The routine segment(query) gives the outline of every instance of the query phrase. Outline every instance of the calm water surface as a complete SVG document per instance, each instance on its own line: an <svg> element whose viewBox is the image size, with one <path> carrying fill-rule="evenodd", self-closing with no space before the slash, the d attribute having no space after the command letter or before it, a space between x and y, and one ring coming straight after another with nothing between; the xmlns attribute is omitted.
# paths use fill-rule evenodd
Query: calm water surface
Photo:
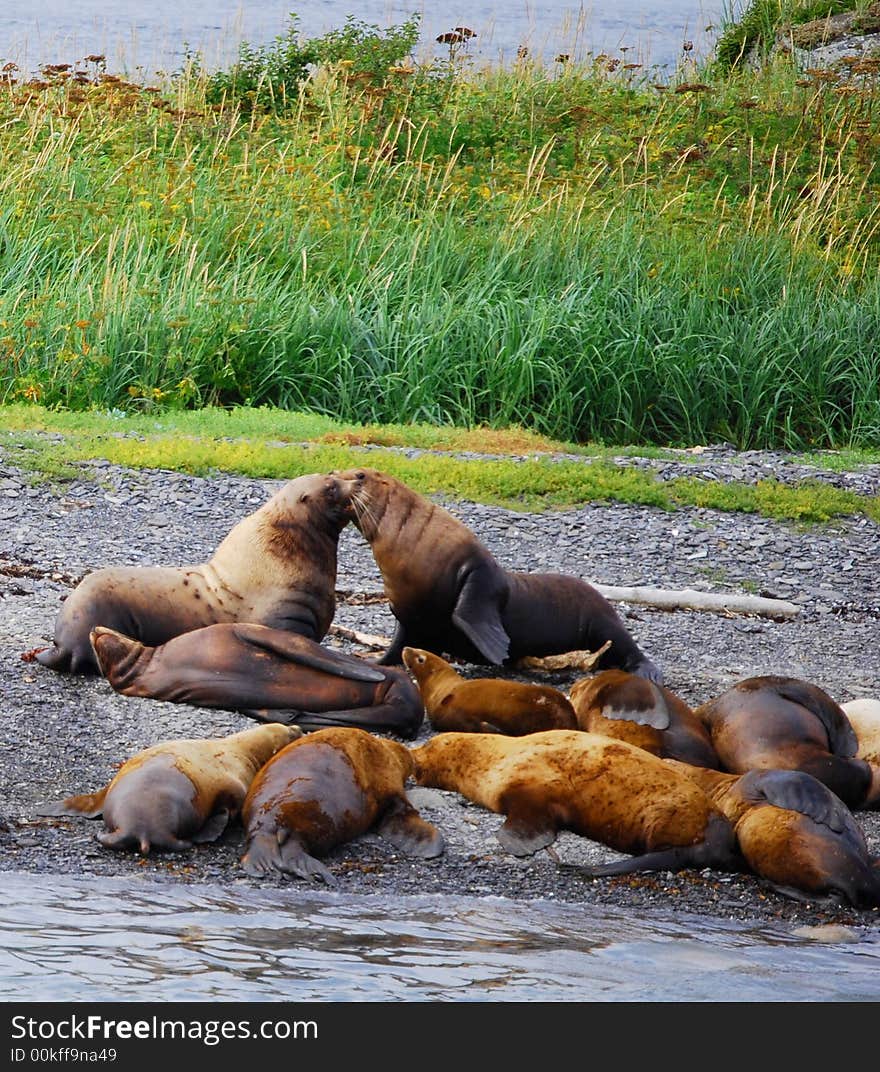
<svg viewBox="0 0 880 1072"><path fill-rule="evenodd" d="M790 927L712 921L680 914L638 918L616 909L497 899L430 897L389 899L304 891L301 886L261 891L250 887L178 886L150 881L57 877L0 871L0 993L15 993L17 1001L76 1001L87 986L90 1000L359 1001L722 1001L851 1002L880 1000L880 934L876 929L854 934L855 941L826 944L795 936Z"/></svg>
<svg viewBox="0 0 880 1072"><path fill-rule="evenodd" d="M696 53L710 48L715 35L705 27L716 26L724 12L741 10L734 0L608 0L582 4L551 0L539 4L520 0L502 3L491 0L438 0L427 5L417 0L312 0L299 6L292 0L135 0L0 0L0 60L14 59L26 70L36 70L41 63L71 62L88 53L105 53L110 68L149 75L158 70L175 71L182 63L186 44L203 54L207 67L223 66L235 57L238 43L266 44L287 27L289 12L297 12L302 36L316 36L343 25L348 15L371 25L388 26L400 23L413 14L420 14L425 54L441 54L435 36L463 24L477 31L469 52L476 60L487 62L513 58L520 44L551 59L561 50L578 57L586 51L629 49L626 59L674 67L682 55L682 42L692 40Z"/></svg>

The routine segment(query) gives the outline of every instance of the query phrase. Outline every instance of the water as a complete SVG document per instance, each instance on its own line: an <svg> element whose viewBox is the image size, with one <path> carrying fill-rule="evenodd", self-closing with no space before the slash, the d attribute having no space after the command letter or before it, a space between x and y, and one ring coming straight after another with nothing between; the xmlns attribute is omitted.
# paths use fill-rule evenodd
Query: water
<svg viewBox="0 0 880 1072"><path fill-rule="evenodd" d="M414 898L356 897L306 890L296 882L288 889L168 884L145 880L79 878L0 872L0 993L15 994L18 1002L78 1000L87 986L90 1001L391 1001L719 1001L854 1002L880 999L880 935L875 929L829 944L797 936L789 926L750 925L670 913L635 919L623 910L552 903L429 896Z"/></svg>
<svg viewBox="0 0 880 1072"><path fill-rule="evenodd" d="M428 5L416 0L326 0L298 5L290 0L129 0L0 0L0 60L14 60L26 71L35 72L41 63L72 62L91 52L105 54L110 69L149 76L159 70L174 71L182 65L186 46L201 52L209 69L226 65L235 57L241 39L255 45L268 43L287 27L289 12L296 11L302 36L311 37L342 26L348 14L365 23L385 27L401 23L412 14L421 15L423 53L440 56L446 49L434 42L437 35L464 24L477 32L468 49L476 61L512 60L521 44L550 60L561 51L574 56L626 48L626 60L675 68L685 39L694 42L694 56L709 51L715 35L705 27L717 26L725 11L739 9L720 0L601 0L583 5L564 0L494 2L490 0L438 0Z"/></svg>

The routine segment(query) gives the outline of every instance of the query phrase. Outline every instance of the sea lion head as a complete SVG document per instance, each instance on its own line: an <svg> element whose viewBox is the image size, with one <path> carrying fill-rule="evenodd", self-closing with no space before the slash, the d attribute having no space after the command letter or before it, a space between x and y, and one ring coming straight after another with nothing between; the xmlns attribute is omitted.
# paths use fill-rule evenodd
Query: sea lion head
<svg viewBox="0 0 880 1072"><path fill-rule="evenodd" d="M340 530L355 516L352 500L358 489L359 482L353 478L338 474L326 474L316 473L298 477L290 481L275 497L280 514L288 515L292 522L308 521L312 523L323 518L328 526Z"/></svg>
<svg viewBox="0 0 880 1072"><path fill-rule="evenodd" d="M333 471L331 475L354 489L351 493L351 519L365 538L369 541L377 534L382 518L388 505L389 499L395 489L403 486L395 478L371 468L359 468L340 471Z"/></svg>

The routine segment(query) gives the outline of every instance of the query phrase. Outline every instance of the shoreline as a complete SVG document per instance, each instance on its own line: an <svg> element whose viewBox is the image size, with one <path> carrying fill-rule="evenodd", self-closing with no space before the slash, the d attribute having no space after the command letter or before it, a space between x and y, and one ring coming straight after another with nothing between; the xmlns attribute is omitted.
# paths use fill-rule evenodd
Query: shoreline
<svg viewBox="0 0 880 1072"><path fill-rule="evenodd" d="M178 565L205 560L235 522L262 503L283 482L227 476L199 478L166 471L128 470L98 462L79 467L83 478L67 483L35 485L0 458L0 511L8 536L0 561L0 604L3 608L2 667L6 707L0 762L6 791L0 811L11 831L0 835L0 870L20 873L154 878L160 881L322 890L279 875L261 880L247 878L238 863L243 837L237 825L216 844L149 858L102 849L94 839L98 824L82 819L38 819L33 813L37 803L102 787L118 764L142 748L172 737L217 736L255 725L243 714L119 696L103 679L70 677L21 660L21 654L49 642L60 601L84 571L111 565ZM880 603L871 593L880 526L862 517L810 527L693 507L674 510L593 503L571 510L528 515L472 502L442 502L470 527L508 569L560 570L599 584L638 584L747 592L758 584L802 608L792 621L615 604L640 646L663 667L668 687L696 705L745 676L785 672L822 686L839 702L880 693L880 670L867 655L880 643ZM703 917L872 928L880 922L879 911L788 900L753 876L711 871L645 874L590 880L559 865L612 860L619 854L570 833L560 835L551 853L519 860L504 853L493 835L502 818L447 792L411 787L413 802L446 838L446 851L434 861L412 860L370 833L324 858L339 882L334 892L347 894L479 896L692 913ZM382 583L365 541L350 527L340 539L337 591L358 593L339 600L335 623L357 631L390 636L393 621L386 603L373 600ZM855 813L874 853L880 855L880 811ZM555 675L511 676L568 690L580 672ZM751 461L725 449L726 464L740 470ZM363 649L330 635L324 643L363 653ZM414 743L421 743L432 733L426 720ZM483 668L460 668L467 676L488 676Z"/></svg>

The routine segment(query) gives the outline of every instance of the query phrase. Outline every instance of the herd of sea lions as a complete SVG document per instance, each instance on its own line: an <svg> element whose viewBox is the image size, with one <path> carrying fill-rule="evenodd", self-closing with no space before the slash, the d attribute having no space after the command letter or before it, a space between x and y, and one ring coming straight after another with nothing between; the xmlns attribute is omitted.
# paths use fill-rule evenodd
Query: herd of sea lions
<svg viewBox="0 0 880 1072"><path fill-rule="evenodd" d="M444 852L443 833L417 813L406 796L406 781L449 790L506 817L496 836L506 852L524 856L549 847L563 829L599 842L627 857L582 871L592 876L704 867L755 873L790 897L843 899L857 907L880 907L880 859L872 855L851 810L880 806L880 701L862 700L840 705L816 685L779 675L749 678L694 709L664 685L659 667L640 649L609 602L589 583L563 574L507 572L465 524L399 480L370 468L297 477L231 529L209 561L197 566L98 569L75 587L57 615L53 645L36 654L38 662L59 672L101 674L119 694L242 711L263 725L218 739L165 741L128 759L105 789L50 804L41 813L103 816L102 845L117 849L176 851L217 839L235 819L245 828L244 870L255 876L271 871L334 882L321 856L372 828L404 853L429 858ZM323 646L334 616L339 535L352 522L372 549L397 626L389 647L376 662ZM465 679L446 658L512 670L521 659L595 651L594 672L563 691L499 676ZM380 735L414 740L427 716L434 736L419 747Z"/></svg>

